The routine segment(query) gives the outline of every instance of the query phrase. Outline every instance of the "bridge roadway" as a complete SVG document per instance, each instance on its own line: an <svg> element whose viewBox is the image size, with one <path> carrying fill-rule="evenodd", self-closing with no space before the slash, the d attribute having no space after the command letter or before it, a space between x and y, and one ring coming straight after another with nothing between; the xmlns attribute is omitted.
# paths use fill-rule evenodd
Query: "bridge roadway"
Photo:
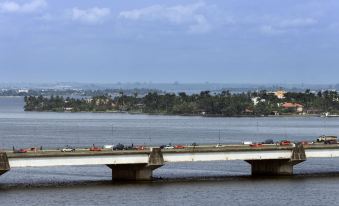
<svg viewBox="0 0 339 206"><path fill-rule="evenodd" d="M308 158L324 158L339 157L339 144L328 145L320 144L300 145L302 144L283 146L273 144L271 145L265 145L258 147L251 147L248 145L224 145L220 147L210 146L190 146L183 149L173 149L145 148L145 150L123 150L113 151L109 149L104 149L101 151L90 151L87 149L78 149L74 152L62 152L59 150L43 150L34 152L30 151L26 153L13 153L13 151L2 151L0 154L0 175L10 170L10 168L31 167L63 166L82 165L106 165L112 169L112 180L150 180L152 177L152 171L168 162L185 162L208 161L243 160L251 164L252 175L292 175L294 165L304 161Z"/></svg>

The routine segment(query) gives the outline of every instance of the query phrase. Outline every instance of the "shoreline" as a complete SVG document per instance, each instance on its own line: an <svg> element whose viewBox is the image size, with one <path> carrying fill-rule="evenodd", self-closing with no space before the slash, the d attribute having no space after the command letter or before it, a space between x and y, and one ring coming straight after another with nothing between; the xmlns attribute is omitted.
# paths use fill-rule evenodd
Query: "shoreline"
<svg viewBox="0 0 339 206"><path fill-rule="evenodd" d="M172 116L193 117L198 117L219 118L256 118L275 117L280 118L287 117L313 117L332 118L336 118L334 117L325 117L321 114L291 114L271 115L240 115L230 116L214 114L209 114L205 115L199 114L177 114L157 113L150 113L138 112L118 111L79 111L75 112L69 111L49 111L45 110L47 111L23 111L26 112L32 112L43 113L43 112L50 113L110 113L135 115L139 115L160 116Z"/></svg>

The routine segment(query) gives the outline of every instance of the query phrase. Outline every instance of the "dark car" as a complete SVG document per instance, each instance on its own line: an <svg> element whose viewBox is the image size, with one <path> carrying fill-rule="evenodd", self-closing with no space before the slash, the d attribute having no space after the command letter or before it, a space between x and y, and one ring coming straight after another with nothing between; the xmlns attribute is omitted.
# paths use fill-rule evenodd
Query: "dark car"
<svg viewBox="0 0 339 206"><path fill-rule="evenodd" d="M194 141L191 145L191 146L195 146L194 147L199 145L195 142Z"/></svg>
<svg viewBox="0 0 339 206"><path fill-rule="evenodd" d="M268 139L264 141L263 144L274 144L274 141L272 139Z"/></svg>
<svg viewBox="0 0 339 206"><path fill-rule="evenodd" d="M124 150L125 148L125 146L124 145L119 143L120 144L115 145L113 148L113 150Z"/></svg>
<svg viewBox="0 0 339 206"><path fill-rule="evenodd" d="M328 140L324 141L324 144L337 144L338 143L337 140Z"/></svg>
<svg viewBox="0 0 339 206"><path fill-rule="evenodd" d="M132 145L128 145L130 146L125 146L124 149L127 150L133 150L134 148L134 146Z"/></svg>

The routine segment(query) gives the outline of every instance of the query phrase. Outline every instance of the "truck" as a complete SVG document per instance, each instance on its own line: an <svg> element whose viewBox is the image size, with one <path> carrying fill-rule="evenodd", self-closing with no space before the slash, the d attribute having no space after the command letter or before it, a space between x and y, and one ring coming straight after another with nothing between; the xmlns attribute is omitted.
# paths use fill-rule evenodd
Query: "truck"
<svg viewBox="0 0 339 206"><path fill-rule="evenodd" d="M337 136L327 136L324 135L320 136L318 139L317 137L317 142L326 142L333 141L331 142L337 141Z"/></svg>

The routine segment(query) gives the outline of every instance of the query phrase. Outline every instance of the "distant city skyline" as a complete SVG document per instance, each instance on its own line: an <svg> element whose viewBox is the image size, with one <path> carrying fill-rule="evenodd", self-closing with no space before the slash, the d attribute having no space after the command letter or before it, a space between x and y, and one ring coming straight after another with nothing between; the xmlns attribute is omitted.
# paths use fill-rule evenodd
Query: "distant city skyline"
<svg viewBox="0 0 339 206"><path fill-rule="evenodd" d="M339 2L334 0L289 0L281 1L261 0L257 1L247 0L166 0L162 1L148 0L133 1L129 0L68 1L64 0L53 1L49 0L8 0L0 2L0 83L30 82L35 83L59 82L112 83L120 82L189 83L200 83L209 82L213 83L254 84L339 84L339 37Z"/></svg>

